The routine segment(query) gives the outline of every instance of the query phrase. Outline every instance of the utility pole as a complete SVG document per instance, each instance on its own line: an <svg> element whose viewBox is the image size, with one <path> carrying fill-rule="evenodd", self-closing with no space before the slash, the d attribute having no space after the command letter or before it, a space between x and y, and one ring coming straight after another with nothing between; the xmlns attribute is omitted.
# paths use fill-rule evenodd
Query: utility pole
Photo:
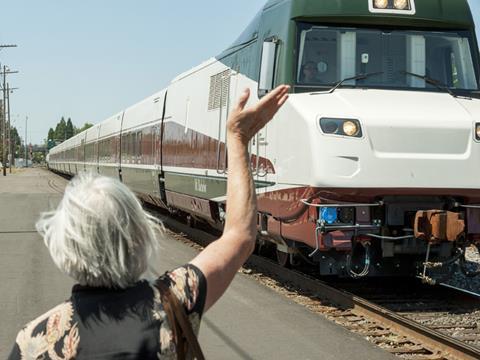
<svg viewBox="0 0 480 360"><path fill-rule="evenodd" d="M2 86L3 93L3 97L1 117L2 123L1 122L2 138L2 154L1 158L2 160L3 176L6 176L6 157L7 151L6 147L7 127L6 121L7 113L6 106L7 108L6 98L7 94L6 83L6 74L17 73L9 70L7 72L7 68L4 64L3 69L3 73L0 73L0 75L3 75L3 88ZM11 44L0 45L0 51L4 48L12 48L17 47L17 45ZM1 71L1 64L0 69Z"/></svg>
<svg viewBox="0 0 480 360"><path fill-rule="evenodd" d="M6 87L7 93L7 104L6 102L7 109L7 117L8 121L7 123L8 145L8 152L9 156L8 160L9 164L9 173L13 172L12 171L12 164L14 163L15 157L14 159L15 151L14 142L12 142L12 135L11 130L12 132L11 121L11 114L10 99L10 95L14 90L18 90L18 88L10 88L10 86L8 82Z"/></svg>
<svg viewBox="0 0 480 360"><path fill-rule="evenodd" d="M6 67L4 64L3 69L3 103L2 124L2 134L3 132L2 141L2 162L3 176L6 176L6 113L7 115L6 108Z"/></svg>
<svg viewBox="0 0 480 360"><path fill-rule="evenodd" d="M3 75L3 84L2 88L3 92L3 101L2 124L2 160L3 176L6 176L6 162L7 158L6 157L7 151L6 147L7 129L7 94L6 75L11 74L18 73L18 71L12 71L4 65L3 68L3 72L0 72L0 75Z"/></svg>
<svg viewBox="0 0 480 360"><path fill-rule="evenodd" d="M10 84L7 83L7 110L8 108L7 115L7 120L8 120L7 124L8 144L8 166L9 172L11 175L12 171L12 163L13 159L12 150L12 132L10 120L10 93L11 89L10 88Z"/></svg>
<svg viewBox="0 0 480 360"><path fill-rule="evenodd" d="M9 172L11 175L12 169L12 154L11 133L10 112L10 90L8 82L7 84L6 92L7 94L7 120L8 118L7 126L8 146L8 158Z"/></svg>
<svg viewBox="0 0 480 360"><path fill-rule="evenodd" d="M28 158L27 141L27 130L28 120L28 116L26 116L25 125L25 139L24 143L25 147L25 167L29 168L28 167Z"/></svg>
<svg viewBox="0 0 480 360"><path fill-rule="evenodd" d="M0 128L1 142L3 146L4 129L4 113L5 115L4 107L5 105L3 99L4 98L0 99ZM3 147L2 148L2 152L0 155L0 162L2 162L2 169L3 167Z"/></svg>

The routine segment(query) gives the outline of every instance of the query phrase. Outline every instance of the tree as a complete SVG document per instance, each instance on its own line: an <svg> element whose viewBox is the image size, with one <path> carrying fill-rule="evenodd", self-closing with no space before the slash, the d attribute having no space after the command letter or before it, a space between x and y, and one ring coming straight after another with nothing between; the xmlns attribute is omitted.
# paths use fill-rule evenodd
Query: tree
<svg viewBox="0 0 480 360"><path fill-rule="evenodd" d="M32 159L31 159L33 163L40 164L44 162L45 160L45 156L43 152L37 151L32 153Z"/></svg>
<svg viewBox="0 0 480 360"><path fill-rule="evenodd" d="M55 140L64 141L66 140L66 123L64 117L62 117L60 121L57 125L55 129Z"/></svg>
<svg viewBox="0 0 480 360"><path fill-rule="evenodd" d="M12 160L12 165L16 164L14 158L20 153L21 149L21 139L16 128L12 127L10 130L10 140L12 143L12 147L10 148L7 142L7 154L10 154L10 149L12 149L13 155L11 158ZM2 142L0 140L0 155L3 154ZM1 158L0 161L1 163Z"/></svg>
<svg viewBox="0 0 480 360"><path fill-rule="evenodd" d="M70 117L66 122L63 116L56 126L54 131L53 127L49 129L47 139L47 145L49 149L54 146L93 126L93 124L87 122L80 128L75 127Z"/></svg>
<svg viewBox="0 0 480 360"><path fill-rule="evenodd" d="M84 124L83 127L79 128L75 128L75 134L81 133L82 132L88 129L89 128L93 127L93 124L87 122L87 123Z"/></svg>
<svg viewBox="0 0 480 360"><path fill-rule="evenodd" d="M74 127L70 118L68 118L66 125L66 139L68 139L74 136Z"/></svg>
<svg viewBox="0 0 480 360"><path fill-rule="evenodd" d="M14 126L11 130L11 136L13 148L13 152L16 154L20 151L21 143L21 139L16 128Z"/></svg>
<svg viewBox="0 0 480 360"><path fill-rule="evenodd" d="M50 128L48 132L47 140L55 140L55 130L54 132L53 128Z"/></svg>

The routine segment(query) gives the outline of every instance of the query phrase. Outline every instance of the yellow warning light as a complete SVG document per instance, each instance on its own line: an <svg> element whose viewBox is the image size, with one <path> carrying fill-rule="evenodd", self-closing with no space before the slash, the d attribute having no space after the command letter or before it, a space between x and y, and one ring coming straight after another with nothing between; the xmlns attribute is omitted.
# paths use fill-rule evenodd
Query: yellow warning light
<svg viewBox="0 0 480 360"><path fill-rule="evenodd" d="M375 8L382 9L386 9L388 5L388 0L375 0L374 4Z"/></svg>
<svg viewBox="0 0 480 360"><path fill-rule="evenodd" d="M394 0L394 7L399 10L405 10L408 6L408 0Z"/></svg>

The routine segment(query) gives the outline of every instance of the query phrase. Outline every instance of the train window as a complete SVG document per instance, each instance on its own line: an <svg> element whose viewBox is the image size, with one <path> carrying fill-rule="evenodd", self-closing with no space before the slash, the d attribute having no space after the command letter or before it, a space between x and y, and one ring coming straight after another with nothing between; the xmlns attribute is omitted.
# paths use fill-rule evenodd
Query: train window
<svg viewBox="0 0 480 360"><path fill-rule="evenodd" d="M142 129L141 155L142 163L145 164L153 164L153 146L152 135L153 127Z"/></svg>
<svg viewBox="0 0 480 360"><path fill-rule="evenodd" d="M473 42L468 32L390 30L328 27L299 23L297 83L301 87L329 87L346 78L361 74L378 73L356 81L345 82L344 85L368 87L416 88L438 90L435 86L424 81L420 76L426 76L453 89L466 90L477 90L478 86L471 49Z"/></svg>
<svg viewBox="0 0 480 360"><path fill-rule="evenodd" d="M124 135L122 135L121 143L122 155L122 162L126 162L127 160L128 152L127 154L128 146L128 137L125 133Z"/></svg>
<svg viewBox="0 0 480 360"><path fill-rule="evenodd" d="M130 159L130 134L126 134L124 138L125 150L125 162L128 163Z"/></svg>
<svg viewBox="0 0 480 360"><path fill-rule="evenodd" d="M142 142L142 132L140 131L136 133L136 158L135 156L136 163L140 163L142 152L142 146L141 148Z"/></svg>
<svg viewBox="0 0 480 360"><path fill-rule="evenodd" d="M130 163L132 163L134 162L135 146L135 133L130 133L129 136L129 157Z"/></svg>
<svg viewBox="0 0 480 360"><path fill-rule="evenodd" d="M118 161L117 154L117 143L118 139L119 138L115 137L111 139L110 150L110 154L111 154L110 158L112 162L114 162Z"/></svg>

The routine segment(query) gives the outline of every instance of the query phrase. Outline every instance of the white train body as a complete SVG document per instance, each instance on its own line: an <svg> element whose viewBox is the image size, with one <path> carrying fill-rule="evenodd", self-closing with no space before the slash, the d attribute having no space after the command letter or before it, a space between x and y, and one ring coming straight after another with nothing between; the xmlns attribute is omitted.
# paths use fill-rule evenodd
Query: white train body
<svg viewBox="0 0 480 360"><path fill-rule="evenodd" d="M224 53L175 78L167 88L100 123L51 150L49 157L49 168L72 175L88 170L119 178L147 200L171 210L176 209L221 228L224 218L227 174L225 124L229 112L241 91L248 87L252 94L248 106L254 105L274 84L289 83L293 89L290 98L271 123L252 140L250 147L252 169L259 198L258 226L261 239L275 243L278 251L293 260L296 254L304 253L319 262L321 274L380 275L404 272L410 274L422 266L427 247L439 259L448 259L464 246L480 239L480 74L478 50L468 3L442 0L442 12L433 4L417 4L411 0L404 11L392 7L378 12L374 0L336 1L285 1L271 0L237 42ZM361 272L362 263L351 263L358 250L366 258L374 257L376 264ZM315 83L305 80L306 68L313 63L324 78L317 77ZM438 60L428 57L448 50L451 57ZM430 77L429 72L448 80L446 84Z"/></svg>

